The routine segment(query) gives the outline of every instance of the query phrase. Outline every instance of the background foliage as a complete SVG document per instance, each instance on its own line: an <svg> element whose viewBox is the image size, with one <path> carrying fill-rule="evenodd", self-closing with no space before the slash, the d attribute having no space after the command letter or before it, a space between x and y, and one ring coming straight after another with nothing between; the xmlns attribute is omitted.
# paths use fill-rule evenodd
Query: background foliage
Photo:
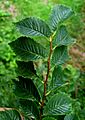
<svg viewBox="0 0 85 120"><path fill-rule="evenodd" d="M67 79L68 77L69 85L65 86L61 91L64 91L69 93L74 100L73 106L75 107L75 111L80 115L81 120L84 120L85 118L85 82L84 80L85 76L84 71L85 73L85 62L84 64L85 58L84 48L85 44L84 42L85 36L85 32L84 34L85 26L85 1L83 0L24 0L24 3L23 0L0 0L0 29L1 27L0 32L0 106L13 106L18 103L15 102L16 98L13 92L14 85L13 84L12 79L16 77L15 69L16 67L16 60L15 55L8 45L8 43L18 37L20 35L15 30L14 23L23 18L25 18L29 16L36 16L43 19L47 21L48 17L49 12L50 14L51 9L55 3L60 4L64 4L69 6L75 11L76 15L77 16L74 16L66 23L68 27L68 29L70 33L77 41L77 43L72 47L71 48L70 53L72 57L72 60L69 61L67 66L65 66L64 77L64 79ZM42 67L41 70L43 69Z"/></svg>

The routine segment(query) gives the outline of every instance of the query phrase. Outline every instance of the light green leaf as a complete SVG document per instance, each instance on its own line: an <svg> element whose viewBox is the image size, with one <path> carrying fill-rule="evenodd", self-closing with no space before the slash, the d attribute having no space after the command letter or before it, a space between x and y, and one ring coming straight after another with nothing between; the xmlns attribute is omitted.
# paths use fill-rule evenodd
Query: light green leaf
<svg viewBox="0 0 85 120"><path fill-rule="evenodd" d="M27 62L21 61L17 61L17 66L18 64L17 68L16 73L17 71L18 76L24 76L22 77L33 78L35 75L36 77L36 70L35 69L32 61Z"/></svg>
<svg viewBox="0 0 85 120"><path fill-rule="evenodd" d="M6 110L4 111L0 111L0 120L21 120L21 117L19 113L15 110Z"/></svg>
<svg viewBox="0 0 85 120"><path fill-rule="evenodd" d="M46 57L46 49L40 44L34 41L33 39L25 37L21 37L16 40L8 44L12 47L12 48L16 54L18 56L24 61L31 61L39 59L43 57Z"/></svg>
<svg viewBox="0 0 85 120"><path fill-rule="evenodd" d="M51 86L50 84L52 90L53 89L58 87L62 85L63 83L64 85L63 78L63 72L61 66L55 66L54 70L52 74Z"/></svg>
<svg viewBox="0 0 85 120"><path fill-rule="evenodd" d="M44 109L44 115L58 115L65 114L69 112L71 108L71 103L70 99L67 95L59 93L60 94L57 94L51 97L51 98L46 105Z"/></svg>
<svg viewBox="0 0 85 120"><path fill-rule="evenodd" d="M74 39L70 37L69 33L67 32L69 31L67 31L65 26L61 26L60 29L59 29L57 34L56 35L55 39L54 40L54 44L58 46L65 45L66 45L66 46L71 44L74 43Z"/></svg>
<svg viewBox="0 0 85 120"><path fill-rule="evenodd" d="M19 76L19 81L13 80L15 84L15 91L14 91L16 95L20 98L25 99L37 99L35 100L40 101L40 96L36 87L32 80L27 78L22 78L24 77Z"/></svg>
<svg viewBox="0 0 85 120"><path fill-rule="evenodd" d="M73 13L72 9L69 8L69 7L62 5L55 5L52 12L51 16L51 20L50 25L52 30L55 31L58 26L58 24L64 21L70 17Z"/></svg>
<svg viewBox="0 0 85 120"><path fill-rule="evenodd" d="M56 47L54 50L52 57L52 63L55 65L59 65L65 63L69 58L67 48L66 46L58 46L60 47Z"/></svg>
<svg viewBox="0 0 85 120"><path fill-rule="evenodd" d="M44 21L34 17L30 17L25 19L24 19L16 23L16 27L19 29L20 33L21 33L27 36L44 36L49 37L51 34L51 32L49 27Z"/></svg>
<svg viewBox="0 0 85 120"><path fill-rule="evenodd" d="M19 103L20 103L21 111L24 113L25 117L30 118L30 120L33 118L36 120L39 120L39 111L38 107L39 107L36 103L35 101L27 100L20 100ZM28 119L27 118L27 120L28 120Z"/></svg>
<svg viewBox="0 0 85 120"><path fill-rule="evenodd" d="M45 117L41 120L58 120L52 117Z"/></svg>

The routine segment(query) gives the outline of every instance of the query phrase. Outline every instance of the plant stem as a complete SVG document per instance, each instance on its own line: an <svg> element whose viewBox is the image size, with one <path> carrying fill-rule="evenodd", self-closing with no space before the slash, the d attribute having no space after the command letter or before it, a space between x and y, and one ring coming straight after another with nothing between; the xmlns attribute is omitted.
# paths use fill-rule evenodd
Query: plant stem
<svg viewBox="0 0 85 120"><path fill-rule="evenodd" d="M50 51L49 56L47 62L47 70L46 79L44 81L44 90L43 97L40 108L40 120L42 120L43 109L46 98L46 91L48 79L50 70L50 60L52 52L52 37L54 36L51 36L50 39Z"/></svg>

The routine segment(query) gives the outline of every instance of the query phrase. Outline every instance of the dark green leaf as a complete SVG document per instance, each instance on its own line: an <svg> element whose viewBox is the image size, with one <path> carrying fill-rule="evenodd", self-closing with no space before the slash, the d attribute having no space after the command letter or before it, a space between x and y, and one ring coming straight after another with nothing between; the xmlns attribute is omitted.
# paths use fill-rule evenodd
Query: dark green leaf
<svg viewBox="0 0 85 120"><path fill-rule="evenodd" d="M46 117L42 119L45 120L58 120L52 117Z"/></svg>
<svg viewBox="0 0 85 120"><path fill-rule="evenodd" d="M51 24L50 22L51 28L54 32L55 31L59 23L60 23L69 18L73 13L72 9L69 8L69 7L62 5L56 5L53 9L51 16Z"/></svg>
<svg viewBox="0 0 85 120"><path fill-rule="evenodd" d="M59 93L60 94L57 94L51 97L51 98L46 105L44 111L44 115L58 115L65 114L69 112L71 108L71 103L70 99L67 95Z"/></svg>
<svg viewBox="0 0 85 120"><path fill-rule="evenodd" d="M50 85L52 89L56 88L62 85L63 83L64 85L63 78L63 72L61 66L55 66L54 70L52 74L52 78L51 85Z"/></svg>
<svg viewBox="0 0 85 120"><path fill-rule="evenodd" d="M31 61L27 62L21 61L17 61L17 66L18 64L17 70L16 70L18 74L18 76L22 76L30 78L34 77L36 74L36 70L34 68L33 62Z"/></svg>
<svg viewBox="0 0 85 120"><path fill-rule="evenodd" d="M37 118L35 119L39 120L39 110L37 105L34 101L28 100L21 100L19 101L21 109L25 116L26 117L31 118L29 119L33 118Z"/></svg>
<svg viewBox="0 0 85 120"><path fill-rule="evenodd" d="M12 48L16 54L17 55L24 61L30 61L34 60L39 59L46 56L46 49L41 45L33 40L33 39L25 37L22 37L18 38L18 39L14 41L9 44Z"/></svg>
<svg viewBox="0 0 85 120"><path fill-rule="evenodd" d="M58 46L64 45L68 45L73 43L74 41L74 39L70 37L70 36L67 31L65 26L61 26L60 29L59 29L57 34L56 35L55 39L54 40L54 44Z"/></svg>
<svg viewBox="0 0 85 120"><path fill-rule="evenodd" d="M25 35L30 36L44 36L48 37L52 34L51 33L49 26L43 21L37 18L31 17L24 19L16 23L16 25L20 32Z"/></svg>
<svg viewBox="0 0 85 120"><path fill-rule="evenodd" d="M0 111L0 120L21 120L21 117L19 113L15 110L6 110L4 111Z"/></svg>
<svg viewBox="0 0 85 120"><path fill-rule="evenodd" d="M66 46L59 46L61 47L56 47L54 50L52 58L52 62L54 65L58 65L62 64L68 60L69 58L67 48Z"/></svg>
<svg viewBox="0 0 85 120"><path fill-rule="evenodd" d="M32 80L27 78L19 77L19 81L15 81L14 79L14 82L16 87L15 88L15 94L19 97L23 99L26 98L32 99L36 98L36 100L40 101L40 96L37 89Z"/></svg>

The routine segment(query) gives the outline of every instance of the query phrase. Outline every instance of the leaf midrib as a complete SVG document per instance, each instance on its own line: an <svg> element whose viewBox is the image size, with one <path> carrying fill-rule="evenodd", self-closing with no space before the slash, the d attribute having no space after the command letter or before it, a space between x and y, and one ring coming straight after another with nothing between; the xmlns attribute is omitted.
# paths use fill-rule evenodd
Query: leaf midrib
<svg viewBox="0 0 85 120"><path fill-rule="evenodd" d="M21 26L26 29L33 30L34 32L38 32L39 33L43 36L48 37L46 35L39 31L35 29L32 29L30 26L29 28L25 27Z"/></svg>

